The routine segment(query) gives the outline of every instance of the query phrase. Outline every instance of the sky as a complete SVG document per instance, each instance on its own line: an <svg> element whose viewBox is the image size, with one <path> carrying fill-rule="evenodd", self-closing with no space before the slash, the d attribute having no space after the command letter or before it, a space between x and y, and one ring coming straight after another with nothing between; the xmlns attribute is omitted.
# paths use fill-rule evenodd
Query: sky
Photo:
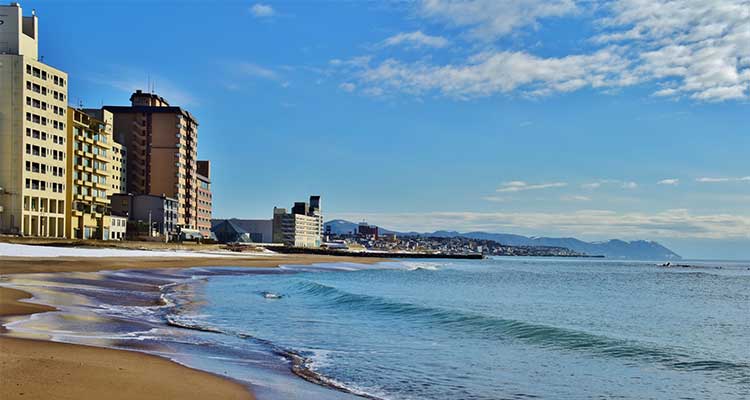
<svg viewBox="0 0 750 400"><path fill-rule="evenodd" d="M601 240L614 238L656 240L687 258L750 259L750 0L594 0L236 1L28 1L21 2L27 15L34 7L40 19L40 50L45 62L69 73L71 104L89 107L127 104L132 90L153 88L171 103L186 108L199 119L199 158L211 159L215 217L270 218L274 206L288 207L312 194L321 194L326 217L368 222L396 230L435 230L482 231Z"/></svg>

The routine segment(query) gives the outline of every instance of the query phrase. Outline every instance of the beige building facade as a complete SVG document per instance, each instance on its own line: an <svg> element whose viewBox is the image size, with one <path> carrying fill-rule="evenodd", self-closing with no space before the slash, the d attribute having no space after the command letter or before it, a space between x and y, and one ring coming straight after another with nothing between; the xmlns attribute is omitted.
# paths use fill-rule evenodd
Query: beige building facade
<svg viewBox="0 0 750 400"><path fill-rule="evenodd" d="M66 185L67 163L67 112L68 78L66 73L39 61L38 56L38 18L34 15L24 17L21 7L17 4L0 6L0 232L41 237L64 237L67 223Z"/></svg>
<svg viewBox="0 0 750 400"><path fill-rule="evenodd" d="M123 145L114 141L112 142L111 157L110 182L111 190L115 193L127 193L127 148Z"/></svg>
<svg viewBox="0 0 750 400"><path fill-rule="evenodd" d="M67 201L69 217L66 226L66 236L70 238L107 240L111 238L110 203L110 196L114 191L110 183L111 179L112 118L111 112L103 111L99 120L79 109L68 108L68 181Z"/></svg>

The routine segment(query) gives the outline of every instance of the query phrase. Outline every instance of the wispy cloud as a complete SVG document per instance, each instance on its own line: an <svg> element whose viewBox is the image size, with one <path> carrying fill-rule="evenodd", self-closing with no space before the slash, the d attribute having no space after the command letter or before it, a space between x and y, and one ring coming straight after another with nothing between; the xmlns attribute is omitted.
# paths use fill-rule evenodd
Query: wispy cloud
<svg viewBox="0 0 750 400"><path fill-rule="evenodd" d="M671 178L667 179L663 179L657 182L658 185L663 185L674 186L679 185L680 181L679 179L675 178Z"/></svg>
<svg viewBox="0 0 750 400"><path fill-rule="evenodd" d="M486 196L482 198L483 200L491 202L506 202L510 199L508 197L496 196Z"/></svg>
<svg viewBox="0 0 750 400"><path fill-rule="evenodd" d="M266 18L275 16L276 12L272 6L265 4L257 3L250 7L250 11L254 17L261 18Z"/></svg>
<svg viewBox="0 0 750 400"><path fill-rule="evenodd" d="M408 48L419 48L423 47L440 48L447 46L449 41L443 37L437 36L431 36L423 33L421 30L411 32L405 32L394 35L384 40L381 45L384 46L395 46L402 45Z"/></svg>
<svg viewBox="0 0 750 400"><path fill-rule="evenodd" d="M112 88L128 94L132 93L139 89L147 91L149 80L155 87L155 92L166 99L170 104L182 106L194 106L199 104L198 97L192 93L184 89L183 85L163 76L152 74L136 68L123 66L114 66L104 73L99 71L83 74L84 78L90 82L95 84ZM85 106L88 99L82 99Z"/></svg>
<svg viewBox="0 0 750 400"><path fill-rule="evenodd" d="M269 68L264 67L250 62L242 62L237 64L237 69L243 74L254 77L259 78L273 80L279 80L280 76L277 72Z"/></svg>
<svg viewBox="0 0 750 400"><path fill-rule="evenodd" d="M750 176L746 176L744 177L705 177L697 178L696 181L702 183L714 183L737 182L750 182Z"/></svg>
<svg viewBox="0 0 750 400"><path fill-rule="evenodd" d="M339 86L340 89L345 91L348 92L354 92L356 89L356 85L352 83L348 82L344 82L346 83L341 83Z"/></svg>
<svg viewBox="0 0 750 400"><path fill-rule="evenodd" d="M583 237L605 239L614 237L647 239L672 238L745 239L750 238L750 215L722 214L696 214L684 209L674 209L655 213L635 212L619 212L608 210L582 210L564 213L496 212L439 212L417 213L338 213L334 217L354 220L364 218L371 222L390 229L403 230L431 231L443 229L466 231L481 230L491 232L525 232L529 234L562 235L573 235Z"/></svg>
<svg viewBox="0 0 750 400"><path fill-rule="evenodd" d="M536 190L552 188L558 188L567 186L567 183L562 182L531 184L521 181L512 181L503 183L496 191L501 193L518 192L532 190Z"/></svg>
<svg viewBox="0 0 750 400"><path fill-rule="evenodd" d="M622 185L624 182L620 180L616 179L601 179L591 182L584 183L580 185L582 189L592 190L597 189L603 186L603 185L612 184L618 184L618 183Z"/></svg>
<svg viewBox="0 0 750 400"><path fill-rule="evenodd" d="M587 196L579 195L564 195L566 196L561 196L560 200L570 202L591 201L591 198Z"/></svg>
<svg viewBox="0 0 750 400"><path fill-rule="evenodd" d="M638 188L638 184L636 182L630 181L625 181L627 182L623 182L621 186L624 189L634 189Z"/></svg>

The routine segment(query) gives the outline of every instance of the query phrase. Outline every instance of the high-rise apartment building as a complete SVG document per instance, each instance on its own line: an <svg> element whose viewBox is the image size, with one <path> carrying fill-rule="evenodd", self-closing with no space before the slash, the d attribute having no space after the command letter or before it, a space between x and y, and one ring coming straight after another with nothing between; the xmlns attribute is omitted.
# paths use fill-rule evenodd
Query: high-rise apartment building
<svg viewBox="0 0 750 400"><path fill-rule="evenodd" d="M110 196L114 191L111 185L112 156L111 151L113 141L112 136L112 114L103 109L99 120L79 109L68 108L68 142L67 184L70 189L67 193L67 202L69 209L65 235L70 238L107 240L111 238L110 231Z"/></svg>
<svg viewBox="0 0 750 400"><path fill-rule="evenodd" d="M67 222L66 187L66 139L68 80L67 74L40 61L38 50L38 18L33 14L25 17L18 3L0 6L0 232L43 237L64 237Z"/></svg>
<svg viewBox="0 0 750 400"><path fill-rule="evenodd" d="M311 248L320 247L322 241L323 217L320 202L320 196L310 196L310 203L300 202L295 203L290 214L283 208L274 208L272 227L273 243L282 243L287 246L296 247L304 247Z"/></svg>
<svg viewBox="0 0 750 400"><path fill-rule="evenodd" d="M127 147L127 193L161 195L177 199L178 204L177 223L183 229L195 230L199 229L198 214L197 129L198 123L194 116L180 107L172 106L163 98L155 94L142 92L138 89L130 98L131 106L105 106L104 109L114 114L114 129L117 141Z"/></svg>

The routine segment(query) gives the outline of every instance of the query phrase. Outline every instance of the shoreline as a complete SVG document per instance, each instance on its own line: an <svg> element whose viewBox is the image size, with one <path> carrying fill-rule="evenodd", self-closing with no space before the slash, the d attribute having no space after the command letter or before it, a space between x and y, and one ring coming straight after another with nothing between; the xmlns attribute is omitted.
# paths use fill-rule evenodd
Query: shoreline
<svg viewBox="0 0 750 400"><path fill-rule="evenodd" d="M197 399L206 398L255 399L249 386L227 377L195 369L163 356L147 354L136 349L121 349L55 342L36 338L22 338L0 335L0 375L5 383L0 386L0 397L4 399L48 398L62 396L85 399L114 398L126 398L161 399L166 398ZM7 279L5 275L62 273L69 272L103 272L115 270L144 270L187 269L193 267L225 267L272 268L289 264L304 265L319 263L346 263L369 264L386 260L372 259L364 260L345 257L306 255L293 256L283 255L244 256L246 255L228 257L62 257L56 258L0 257L0 278ZM32 294L18 288L0 287L0 334L5 333L5 324L28 319L31 315L58 310L52 306L21 301L32 298ZM185 389L182 384L187 379L192 382L190 388Z"/></svg>

